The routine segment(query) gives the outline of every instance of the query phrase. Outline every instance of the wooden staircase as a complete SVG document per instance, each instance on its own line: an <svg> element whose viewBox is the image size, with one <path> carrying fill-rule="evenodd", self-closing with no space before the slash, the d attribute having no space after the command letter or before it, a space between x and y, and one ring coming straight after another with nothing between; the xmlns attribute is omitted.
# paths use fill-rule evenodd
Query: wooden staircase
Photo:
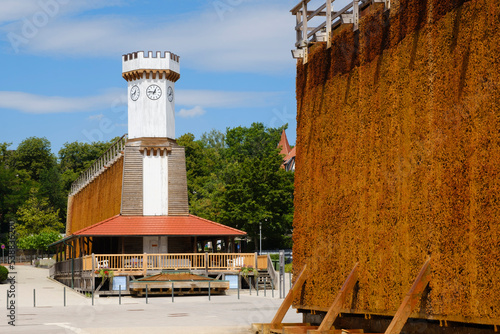
<svg viewBox="0 0 500 334"><path fill-rule="evenodd" d="M253 280L256 282L254 288L261 290L265 289L269 290L273 289L275 285L271 276L268 270L264 270L258 270L259 274L256 280Z"/></svg>

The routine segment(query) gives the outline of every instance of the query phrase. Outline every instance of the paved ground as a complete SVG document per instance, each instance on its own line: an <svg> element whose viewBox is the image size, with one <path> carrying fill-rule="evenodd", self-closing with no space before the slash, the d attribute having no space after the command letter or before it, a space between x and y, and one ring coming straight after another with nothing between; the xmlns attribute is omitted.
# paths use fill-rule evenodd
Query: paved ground
<svg viewBox="0 0 500 334"><path fill-rule="evenodd" d="M150 334L163 333L175 334L202 333L250 333L250 327L252 323L270 322L282 301L276 290L274 299L268 290L267 297L263 297L263 290L257 297L254 290L249 296L248 290L241 293L239 301L235 290L224 296L212 296L210 302L207 296L197 296L175 297L173 304L170 297L151 297L147 305L144 298L123 297L121 306L117 297L103 298L96 298L93 307L91 299L66 288L67 306L63 306L63 285L47 278L49 270L16 265L17 279L15 291L16 296L15 327L10 326L6 301L6 291L10 288L10 284L0 284L0 328L0 333L45 333L49 334L66 333L90 334L111 333L146 333ZM301 322L301 315L290 309L284 322ZM36 289L36 307L33 307L33 289ZM286 282L287 292L290 285Z"/></svg>

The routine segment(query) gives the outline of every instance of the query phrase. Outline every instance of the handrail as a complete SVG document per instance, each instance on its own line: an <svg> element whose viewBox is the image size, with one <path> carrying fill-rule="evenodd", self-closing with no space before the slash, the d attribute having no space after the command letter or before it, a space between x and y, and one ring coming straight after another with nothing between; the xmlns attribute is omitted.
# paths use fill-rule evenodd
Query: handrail
<svg viewBox="0 0 500 334"><path fill-rule="evenodd" d="M81 173L79 177L72 183L71 187L70 196L75 194L87 185L96 177L103 172L110 164L116 160L123 154L126 142L127 142L127 134L125 134L108 148L91 166Z"/></svg>
<svg viewBox="0 0 500 334"><path fill-rule="evenodd" d="M309 0L301 0L291 11L292 15L296 15L296 40L295 47L298 49L291 51L295 58L304 58L304 61L307 62L307 51L308 45L314 42L327 42L327 47L331 47L331 42L332 30L344 23L353 24L353 30L357 31L359 21L360 11L375 2L380 2L385 3L386 9L390 9L390 0L354 0L338 11L333 11L333 4L336 0L328 0L316 9L312 11L308 10L308 6ZM314 27L308 27L308 22L317 17L325 17Z"/></svg>
<svg viewBox="0 0 500 334"><path fill-rule="evenodd" d="M267 269L268 273L271 278L273 286L273 287L276 286L276 283L278 279L278 274L274 267L274 265L271 259L270 254L267 254L268 261L267 265Z"/></svg>
<svg viewBox="0 0 500 334"><path fill-rule="evenodd" d="M255 253L203 253L163 254L145 254L94 254L94 268L99 269L107 269L121 272L138 271L145 272L148 270L178 270L182 269L195 270L217 270L238 271L244 266L254 266L256 262ZM92 270L92 256L87 256L82 258L82 270L87 271Z"/></svg>

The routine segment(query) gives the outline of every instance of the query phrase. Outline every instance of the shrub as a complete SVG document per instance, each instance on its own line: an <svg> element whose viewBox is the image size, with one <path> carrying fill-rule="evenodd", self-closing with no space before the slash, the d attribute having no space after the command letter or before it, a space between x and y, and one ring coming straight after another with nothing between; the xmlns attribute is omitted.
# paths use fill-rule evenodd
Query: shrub
<svg viewBox="0 0 500 334"><path fill-rule="evenodd" d="M7 279L9 271L8 270L6 267L0 265L0 282L5 281Z"/></svg>

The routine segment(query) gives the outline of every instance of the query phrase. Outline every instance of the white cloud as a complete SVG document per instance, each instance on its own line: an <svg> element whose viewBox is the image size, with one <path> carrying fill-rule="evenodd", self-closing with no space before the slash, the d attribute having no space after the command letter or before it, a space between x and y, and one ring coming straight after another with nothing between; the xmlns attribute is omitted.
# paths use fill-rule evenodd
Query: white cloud
<svg viewBox="0 0 500 334"><path fill-rule="evenodd" d="M86 10L106 7L120 5L123 0L2 0L0 15L0 24L25 19L29 21L37 20L37 17L44 14L51 18L64 15L71 13L86 11Z"/></svg>
<svg viewBox="0 0 500 334"><path fill-rule="evenodd" d="M178 112L178 116L184 118L192 118L204 115L206 112L203 108L199 106L195 106L194 108L190 109L182 109Z"/></svg>
<svg viewBox="0 0 500 334"><path fill-rule="evenodd" d="M16 110L27 113L38 114L77 112L100 110L108 108L112 108L118 104L123 97L116 91L111 91L101 95L85 97L72 97L46 96L38 95L22 92L18 92L0 91L0 109L7 109Z"/></svg>
<svg viewBox="0 0 500 334"><path fill-rule="evenodd" d="M160 16L144 18L137 17L109 16L58 17L37 31L36 36L18 42L18 50L36 54L111 57L138 50L170 50L181 56L182 66L209 71L217 71L259 73L279 72L292 69L295 63L289 51L293 48L295 34L293 28L295 24L294 18L289 12L289 2L284 3L253 1L235 6L232 11L225 12L222 21L213 6L207 6L204 12L195 12L166 19ZM17 33L22 37L22 23L3 27L4 33Z"/></svg>
<svg viewBox="0 0 500 334"><path fill-rule="evenodd" d="M0 91L0 109L17 110L25 113L38 114L82 112L86 112L110 109L114 109L120 106L126 107L127 98L123 89L118 88L114 88L100 95L81 97L72 97L50 96L39 95L23 92ZM176 105L184 107L179 113L179 117L192 117L202 115L206 108L231 108L271 106L279 104L281 99L282 93L278 92L237 92L202 90L177 90ZM100 120L101 114L89 116L89 120Z"/></svg>

